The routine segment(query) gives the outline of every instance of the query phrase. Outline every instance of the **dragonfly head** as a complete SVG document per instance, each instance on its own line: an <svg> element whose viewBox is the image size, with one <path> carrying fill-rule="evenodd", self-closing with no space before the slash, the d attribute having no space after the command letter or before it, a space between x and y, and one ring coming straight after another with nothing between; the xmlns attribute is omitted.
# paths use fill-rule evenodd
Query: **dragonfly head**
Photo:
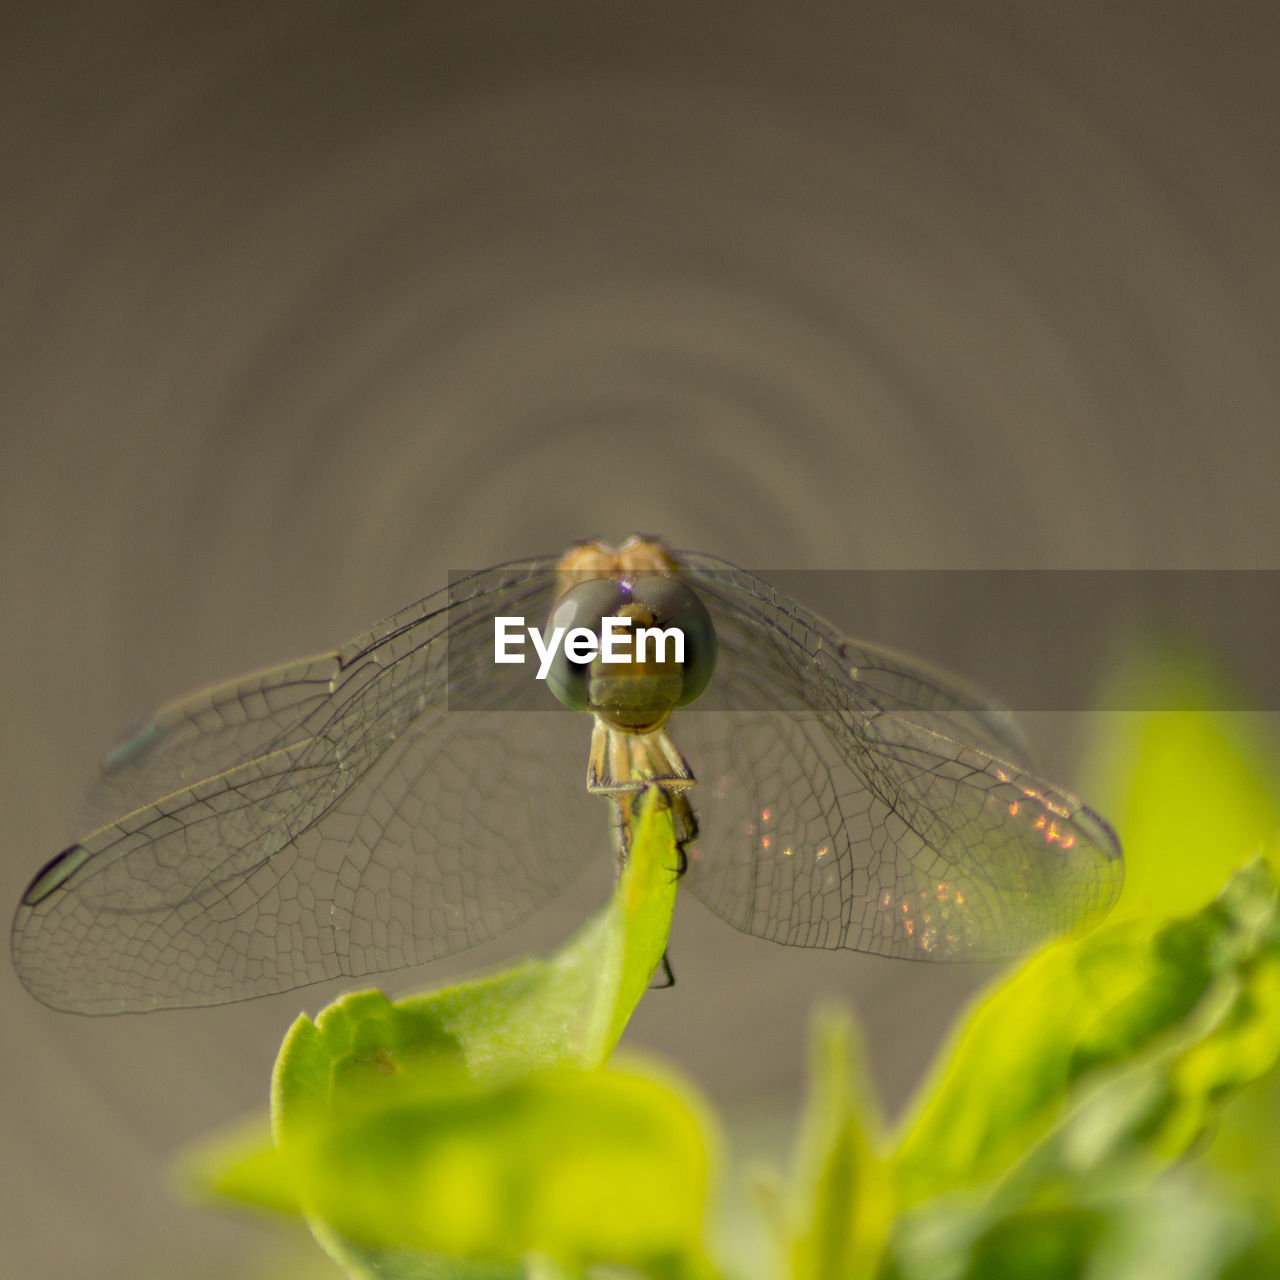
<svg viewBox="0 0 1280 1280"><path fill-rule="evenodd" d="M713 620L695 591L667 570L616 576L592 576L569 587L556 602L543 634L556 653L546 679L555 696L571 709L591 711L612 726L629 733L645 734L661 728L675 707L691 703L704 691L714 670L717 646Z"/></svg>

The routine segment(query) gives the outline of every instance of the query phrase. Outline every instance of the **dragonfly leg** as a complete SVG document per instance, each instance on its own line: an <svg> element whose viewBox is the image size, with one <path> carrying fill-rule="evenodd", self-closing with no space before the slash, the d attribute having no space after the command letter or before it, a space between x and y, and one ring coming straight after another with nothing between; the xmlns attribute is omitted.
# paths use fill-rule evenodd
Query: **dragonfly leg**
<svg viewBox="0 0 1280 1280"><path fill-rule="evenodd" d="M699 829L697 818L686 792L652 783L641 791L613 795L615 849L620 873L629 858L635 823L643 797L650 787L657 787L663 800L672 812L677 858L673 876L678 880L688 869L688 847L697 840Z"/></svg>
<svg viewBox="0 0 1280 1280"><path fill-rule="evenodd" d="M688 869L688 848L696 842L699 834L699 826L696 813L691 804L687 792L681 790L669 794L676 827L676 836L677 864L675 873L678 880Z"/></svg>
<svg viewBox="0 0 1280 1280"><path fill-rule="evenodd" d="M629 859L641 800L650 787L656 787L672 815L677 860L673 872L677 880L685 874L689 862L688 849L698 837L699 826L688 793L695 781L689 766L668 736L663 731L641 736L612 731L598 716L594 724L588 766L587 791L606 796L610 802L617 871L621 874ZM675 979L669 957L665 950L648 986L653 990L674 987Z"/></svg>
<svg viewBox="0 0 1280 1280"><path fill-rule="evenodd" d="M654 990L659 989L669 989L675 985L675 976L670 963L668 952L664 950L662 957L649 982L648 989Z"/></svg>
<svg viewBox="0 0 1280 1280"><path fill-rule="evenodd" d="M619 875L624 869L630 854L634 822L645 790L629 793L615 793L611 795L615 846ZM696 838L698 822L684 791L671 791L658 784L649 784L658 787L664 803L671 807L677 831L676 847L678 859L675 874L677 879L685 873L688 861L684 846ZM667 989L675 985L675 978L668 954L665 950L649 982L649 989Z"/></svg>

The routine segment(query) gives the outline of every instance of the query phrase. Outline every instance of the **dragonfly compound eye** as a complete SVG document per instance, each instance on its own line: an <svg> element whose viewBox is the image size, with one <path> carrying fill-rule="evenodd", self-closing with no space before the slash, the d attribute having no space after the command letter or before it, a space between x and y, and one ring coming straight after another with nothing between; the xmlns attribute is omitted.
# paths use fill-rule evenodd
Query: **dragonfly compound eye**
<svg viewBox="0 0 1280 1280"><path fill-rule="evenodd" d="M718 649L716 633L710 614L696 592L678 578L667 576L637 578L631 589L631 602L645 607L654 619L653 626L664 629L677 628L684 636L683 685L676 705L686 706L698 698L706 688L714 671Z"/></svg>
<svg viewBox="0 0 1280 1280"><path fill-rule="evenodd" d="M556 603L544 629L544 641L548 647L555 646L555 654L546 678L548 686L556 698L569 709L582 711L589 710L588 684L591 660L579 661L570 656L568 639L576 629L584 629L599 639L604 617L617 616L630 598L624 583L606 578L593 578L578 583L562 595Z"/></svg>
<svg viewBox="0 0 1280 1280"><path fill-rule="evenodd" d="M714 626L704 605L689 587L670 576L643 576L628 584L612 579L596 578L575 585L558 600L544 631L544 643L555 650L547 680L555 696L571 709L592 711L614 727L632 733L649 733L662 725L676 705L688 704L705 689L714 668L716 649Z"/></svg>

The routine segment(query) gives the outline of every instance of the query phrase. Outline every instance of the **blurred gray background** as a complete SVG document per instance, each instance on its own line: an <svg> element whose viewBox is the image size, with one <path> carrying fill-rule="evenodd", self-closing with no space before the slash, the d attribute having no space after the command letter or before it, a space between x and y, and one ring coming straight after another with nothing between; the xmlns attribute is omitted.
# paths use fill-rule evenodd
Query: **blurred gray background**
<svg viewBox="0 0 1280 1280"><path fill-rule="evenodd" d="M190 687L336 644L460 570L638 529L757 568L1279 567L1280 225L1278 10L1258 4L796 3L147 3L5 7L0 53L0 794L3 900L13 905L36 867L64 844L100 753L135 715ZM181 1143L261 1103L280 1032L335 993L322 987L221 1010L101 1020L58 1015L36 1005L0 966L0 1231L10 1275L76 1277L254 1275L269 1234L171 1199L168 1161ZM799 1088L810 1007L830 995L858 1009L887 1105L899 1107L979 973L786 950L738 936L690 900L675 925L676 990L646 1000L629 1038L674 1060L749 1134L787 1115ZM601 877L513 935L453 962L387 980L393 992L552 945L608 890L603 815ZM1071 784L1076 724L1043 718L1031 724L1049 768ZM858 600L810 601L857 634Z"/></svg>

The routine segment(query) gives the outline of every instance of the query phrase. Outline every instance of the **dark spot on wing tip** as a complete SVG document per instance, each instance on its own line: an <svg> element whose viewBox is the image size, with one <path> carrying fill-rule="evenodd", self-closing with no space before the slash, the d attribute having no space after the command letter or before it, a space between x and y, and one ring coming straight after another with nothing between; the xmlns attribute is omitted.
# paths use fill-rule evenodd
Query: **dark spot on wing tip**
<svg viewBox="0 0 1280 1280"><path fill-rule="evenodd" d="M120 741L107 752L101 763L103 773L109 775L118 771L131 764L135 764L153 748L160 738L160 726L155 720L145 720L137 724L122 737Z"/></svg>
<svg viewBox="0 0 1280 1280"><path fill-rule="evenodd" d="M35 906L64 884L87 860L89 852L83 845L76 843L63 850L47 863L33 878L23 896L22 901L25 906Z"/></svg>
<svg viewBox="0 0 1280 1280"><path fill-rule="evenodd" d="M1086 805L1082 805L1077 816L1077 822L1084 820L1083 825L1090 829L1089 834L1096 847L1114 860L1119 860L1122 856L1122 847L1118 836L1114 829L1102 816Z"/></svg>

